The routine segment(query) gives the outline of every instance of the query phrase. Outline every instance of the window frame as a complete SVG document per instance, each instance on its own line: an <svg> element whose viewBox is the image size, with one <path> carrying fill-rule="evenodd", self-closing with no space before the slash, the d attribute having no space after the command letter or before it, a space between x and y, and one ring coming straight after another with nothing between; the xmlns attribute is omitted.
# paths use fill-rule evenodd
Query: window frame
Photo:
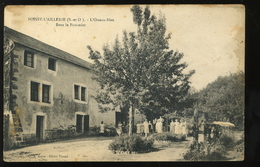
<svg viewBox="0 0 260 167"><path fill-rule="evenodd" d="M56 59L50 58L48 58L48 69L54 71L56 71Z"/></svg>
<svg viewBox="0 0 260 167"><path fill-rule="evenodd" d="M74 85L74 99L76 100L80 100L80 96L78 95L80 95L79 90L80 92L80 86L75 84ZM77 89L77 90L76 91L76 89Z"/></svg>
<svg viewBox="0 0 260 167"><path fill-rule="evenodd" d="M24 53L24 65L28 67L34 68L35 64L34 66L34 57L35 59L34 53L31 52L27 50L25 50ZM31 55L31 58L30 56L31 61L28 61L28 55ZM28 63L29 62L32 64L28 65Z"/></svg>
<svg viewBox="0 0 260 167"><path fill-rule="evenodd" d="M86 89L88 88L81 86L81 101L86 101ZM83 95L83 91L84 89L84 93Z"/></svg>
<svg viewBox="0 0 260 167"><path fill-rule="evenodd" d="M42 102L45 103L50 103L50 90L51 86L46 84L42 84ZM46 100L44 99L47 98ZM48 92L45 92L46 91Z"/></svg>
<svg viewBox="0 0 260 167"><path fill-rule="evenodd" d="M47 106L52 105L54 104L53 97L53 84L47 81L42 81L38 79L32 78L28 80L28 98L27 102L33 104L45 105ZM32 97L36 89L35 86L32 86L32 82L34 85L34 83L38 85L37 88L38 92L37 94L38 99ZM46 96L47 94L47 98L46 100ZM45 93L49 92L48 93L48 94ZM49 88L46 88L47 87Z"/></svg>
<svg viewBox="0 0 260 167"><path fill-rule="evenodd" d="M40 102L39 96L40 94L39 90L40 84L40 83L32 81L30 83L30 101L39 102ZM36 87L37 84L37 89Z"/></svg>
<svg viewBox="0 0 260 167"><path fill-rule="evenodd" d="M73 100L77 102L86 103L87 103L88 95L88 90L87 86L80 84L74 83L73 86ZM77 86L77 91L78 91L76 96L76 88ZM83 93L84 91L84 95Z"/></svg>

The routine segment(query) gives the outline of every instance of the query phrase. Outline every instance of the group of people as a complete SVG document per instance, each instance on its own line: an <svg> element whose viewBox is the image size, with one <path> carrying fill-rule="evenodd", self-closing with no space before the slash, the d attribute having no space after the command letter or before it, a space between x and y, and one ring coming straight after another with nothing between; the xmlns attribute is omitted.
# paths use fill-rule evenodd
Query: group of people
<svg viewBox="0 0 260 167"><path fill-rule="evenodd" d="M149 133L156 133L154 132L161 133L163 132L163 123L164 119L161 117L158 119L154 119L153 122L149 121L147 121L147 119L142 123L141 124L139 120L136 126L136 133L139 134L145 134L146 137Z"/></svg>
<svg viewBox="0 0 260 167"><path fill-rule="evenodd" d="M180 119L180 122L178 122L178 118L177 120L176 118L174 123L172 119L170 125L170 132L174 134L182 134L187 135L187 129L186 122Z"/></svg>
<svg viewBox="0 0 260 167"><path fill-rule="evenodd" d="M192 127L193 135L194 139L198 141L199 139L199 134L202 134L202 138L199 140L203 141L207 140L216 139L220 137L222 131L220 127L221 126L215 125L207 124L202 120L197 126L196 122Z"/></svg>
<svg viewBox="0 0 260 167"><path fill-rule="evenodd" d="M161 116L159 119L155 118L151 123L151 121L147 121L147 119L142 123L141 124L139 120L136 126L136 133L139 134L144 134L146 136L150 133L161 133L165 130L163 130L163 124L164 120ZM186 122L185 122L181 120L180 121L179 123L177 118L174 123L172 119L171 122L169 126L170 128L170 132L174 134L182 134L187 135L187 131Z"/></svg>

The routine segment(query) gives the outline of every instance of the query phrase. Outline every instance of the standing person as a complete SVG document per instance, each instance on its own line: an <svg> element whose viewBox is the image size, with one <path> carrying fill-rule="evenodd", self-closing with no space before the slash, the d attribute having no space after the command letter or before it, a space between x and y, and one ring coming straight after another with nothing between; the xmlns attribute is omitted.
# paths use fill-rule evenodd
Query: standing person
<svg viewBox="0 0 260 167"><path fill-rule="evenodd" d="M156 130L156 125L157 121L156 117L153 121L153 133L154 133L158 132Z"/></svg>
<svg viewBox="0 0 260 167"><path fill-rule="evenodd" d="M203 135L204 134L205 126L204 120L201 120L200 127L200 131Z"/></svg>
<svg viewBox="0 0 260 167"><path fill-rule="evenodd" d="M101 121L99 134L101 135L99 136L103 136L104 134L105 129L105 125L103 121Z"/></svg>
<svg viewBox="0 0 260 167"><path fill-rule="evenodd" d="M147 120L146 118L143 124L144 128L145 137L147 137L147 136L149 132L149 125L147 121Z"/></svg>
<svg viewBox="0 0 260 167"><path fill-rule="evenodd" d="M175 125L172 118L170 125L170 133L174 134L175 132Z"/></svg>
<svg viewBox="0 0 260 167"><path fill-rule="evenodd" d="M122 125L120 121L119 120L118 127L116 130L118 135L120 136L122 133Z"/></svg>
<svg viewBox="0 0 260 167"><path fill-rule="evenodd" d="M211 128L212 128L210 124L207 129L207 132L208 140L212 139L211 138L211 130L212 132Z"/></svg>
<svg viewBox="0 0 260 167"><path fill-rule="evenodd" d="M160 124L159 126L159 120L157 118L156 122L156 126L155 130L156 128L156 133L159 133L159 128Z"/></svg>
<svg viewBox="0 0 260 167"><path fill-rule="evenodd" d="M137 129L136 133L139 134L141 133L141 125L139 120L137 124L136 127L137 125Z"/></svg>
<svg viewBox="0 0 260 167"><path fill-rule="evenodd" d="M207 132L208 134L208 127L206 123L204 127L204 133L203 131L204 136L204 140L205 142L208 138L207 134L208 136Z"/></svg>
<svg viewBox="0 0 260 167"><path fill-rule="evenodd" d="M211 134L211 139L213 139L215 135L214 136L215 131L215 127L213 126L212 125L210 136Z"/></svg>
<svg viewBox="0 0 260 167"><path fill-rule="evenodd" d="M157 133L162 133L163 131L163 121L164 121L162 117L160 116L161 117L157 120L158 124L158 128Z"/></svg>
<svg viewBox="0 0 260 167"><path fill-rule="evenodd" d="M186 124L186 120L185 122L183 121L182 120L181 127L181 132L182 130L181 134L185 135L185 137L187 137Z"/></svg>
<svg viewBox="0 0 260 167"><path fill-rule="evenodd" d="M205 125L204 120L201 120L201 122L199 126L199 131L202 135L202 140L205 141L204 139L205 139L204 133L205 129Z"/></svg>
<svg viewBox="0 0 260 167"><path fill-rule="evenodd" d="M175 124L174 122L175 128L175 134L180 134L181 132L180 127L180 123L179 125L178 119L175 119Z"/></svg>
<svg viewBox="0 0 260 167"><path fill-rule="evenodd" d="M217 140L219 138L220 128L219 126L216 126L215 133L214 135Z"/></svg>
<svg viewBox="0 0 260 167"><path fill-rule="evenodd" d="M143 123L140 123L140 129L141 135L144 135L144 127Z"/></svg>
<svg viewBox="0 0 260 167"><path fill-rule="evenodd" d="M151 121L148 122L149 128L149 132L152 133L153 129L153 127Z"/></svg>

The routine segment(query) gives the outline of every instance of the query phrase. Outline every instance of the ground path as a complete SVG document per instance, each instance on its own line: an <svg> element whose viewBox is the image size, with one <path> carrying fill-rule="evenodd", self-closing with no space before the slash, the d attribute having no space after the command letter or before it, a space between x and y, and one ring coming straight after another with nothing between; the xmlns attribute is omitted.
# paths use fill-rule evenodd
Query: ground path
<svg viewBox="0 0 260 167"><path fill-rule="evenodd" d="M31 146L9 151L4 151L4 161L9 162L26 162L30 161L34 162L41 161L55 162L72 161L132 161L183 161L182 153L185 153L188 149L192 140L192 137L188 137L186 141L178 142L171 143L155 142L155 146L156 150L152 152L139 154L113 154L108 148L109 143L113 140L113 137L90 137L86 138L82 138L56 142L50 143L45 143L34 146Z"/></svg>

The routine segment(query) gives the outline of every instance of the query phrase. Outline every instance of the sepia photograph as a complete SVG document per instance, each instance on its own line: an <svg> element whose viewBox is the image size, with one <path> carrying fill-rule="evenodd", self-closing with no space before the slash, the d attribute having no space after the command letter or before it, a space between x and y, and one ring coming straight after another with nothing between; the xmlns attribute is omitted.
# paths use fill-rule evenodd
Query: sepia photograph
<svg viewBox="0 0 260 167"><path fill-rule="evenodd" d="M225 5L157 5L153 4L141 5L9 5L4 8L4 38L3 91L4 95L3 130L3 161L8 162L82 162L161 161L174 162L209 161L243 161L245 149L244 135L245 107L245 7L239 4Z"/></svg>

